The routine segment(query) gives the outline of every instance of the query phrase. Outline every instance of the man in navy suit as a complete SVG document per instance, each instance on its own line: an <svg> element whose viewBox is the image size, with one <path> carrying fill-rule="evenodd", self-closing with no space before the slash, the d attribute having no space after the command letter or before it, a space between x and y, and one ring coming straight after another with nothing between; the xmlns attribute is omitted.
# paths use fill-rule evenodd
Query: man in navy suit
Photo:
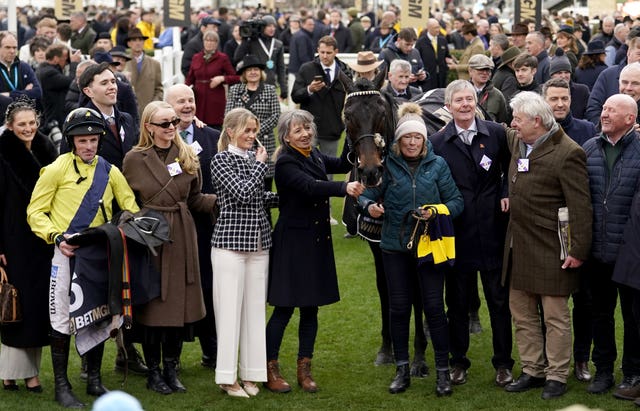
<svg viewBox="0 0 640 411"><path fill-rule="evenodd" d="M196 107L194 94L191 88L183 84L177 84L170 87L165 93L165 101L171 105L180 119L178 127L178 132L188 145L192 147L199 157L202 177L202 193L213 194L214 190L211 177L211 160L217 152L217 146L220 133L215 129L205 126L199 127L195 117ZM212 270L210 254L211 247L210 243L213 231L213 222L210 214L192 212L196 227L197 235L201 282L207 315L198 323L196 332L199 338L202 351L201 365L215 369L216 364L217 344L213 306L212 277Z"/></svg>
<svg viewBox="0 0 640 411"><path fill-rule="evenodd" d="M448 47L446 38L440 34L441 25L435 18L430 18L427 23L427 28L416 42L415 49L419 52L428 75L421 85L423 91L427 91L436 88L444 88L447 84L447 76L448 72L447 59L451 58Z"/></svg>

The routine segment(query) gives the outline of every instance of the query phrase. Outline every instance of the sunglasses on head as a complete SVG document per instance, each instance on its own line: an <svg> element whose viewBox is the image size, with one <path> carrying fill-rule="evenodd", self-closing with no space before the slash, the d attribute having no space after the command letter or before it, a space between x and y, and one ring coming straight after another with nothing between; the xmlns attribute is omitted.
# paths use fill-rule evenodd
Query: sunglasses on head
<svg viewBox="0 0 640 411"><path fill-rule="evenodd" d="M180 122L181 120L178 118L173 119L173 120L160 123L149 122L149 124L151 124L162 128L165 129L169 128L172 124L174 127L177 126Z"/></svg>

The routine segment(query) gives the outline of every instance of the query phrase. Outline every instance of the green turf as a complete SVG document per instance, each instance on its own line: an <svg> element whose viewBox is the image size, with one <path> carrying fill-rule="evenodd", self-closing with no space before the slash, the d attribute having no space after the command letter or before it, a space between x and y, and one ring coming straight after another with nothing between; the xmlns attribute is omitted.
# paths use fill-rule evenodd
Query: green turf
<svg viewBox="0 0 640 411"><path fill-rule="evenodd" d="M123 389L139 398L145 410L247 410L373 410L377 409L404 410L546 410L558 409L577 403L605 410L631 410L636 408L631 402L616 400L609 394L601 396L590 395L585 392L586 384L569 379L569 392L559 400L547 401L540 400L540 388L527 393L513 394L504 392L493 384L494 371L491 366L491 335L485 303L481 309L481 319L484 330L481 334L472 335L469 356L473 363L469 373L467 384L455 388L451 398L438 398L435 394L432 349L427 349L428 363L432 373L426 379L415 379L407 392L395 395L388 394L387 388L394 374L394 368L390 366L376 367L372 364L379 345L380 314L372 260L367 244L359 239L343 239L344 227L336 226L333 231L341 296L341 302L320 309L319 329L312 371L321 390L316 394L303 393L295 383L295 357L297 349L297 313L287 330L281 352L282 373L294 388L289 394L275 394L262 390L258 397L246 400L231 398L222 393L215 384L213 371L200 367L200 349L197 343L185 343L182 364L181 380L188 389L187 393L164 396L147 391L144 377L130 375L125 387L121 388L122 375L113 371L115 344L108 341L103 366L104 384L111 389ZM44 393L39 395L25 392L22 381L20 392L0 391L0 410L46 410L59 409L53 398L53 385L49 349L44 349L41 374ZM69 368L72 383L81 399L90 402L78 377L79 359L73 354ZM342 203L336 198L333 202L334 215L338 215ZM618 316L618 340L621 346L621 323ZM514 372L519 375L517 359ZM617 382L621 378L619 370L616 374ZM514 345L514 358L518 356Z"/></svg>

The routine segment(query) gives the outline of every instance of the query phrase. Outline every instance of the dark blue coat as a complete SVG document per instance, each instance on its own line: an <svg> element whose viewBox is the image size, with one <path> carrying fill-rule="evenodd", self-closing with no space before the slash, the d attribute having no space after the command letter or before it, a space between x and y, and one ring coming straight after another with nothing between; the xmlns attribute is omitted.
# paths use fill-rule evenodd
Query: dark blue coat
<svg viewBox="0 0 640 411"><path fill-rule="evenodd" d="M593 138L586 142L583 147L587 156L587 162L593 211L593 235L591 253L596 260L609 264L615 263L622 240L623 232L629 218L631 203L640 179L640 135L632 130L616 143L622 145L622 152L613 165L613 173L609 173L604 152L604 144L609 144L602 135Z"/></svg>
<svg viewBox="0 0 640 411"><path fill-rule="evenodd" d="M619 93L619 79L620 73L624 66L623 64L610 67L601 72L596 81L591 91L589 98L585 115L585 119L592 122L594 125L598 125L600 121L600 115L604 104L609 97Z"/></svg>
<svg viewBox="0 0 640 411"><path fill-rule="evenodd" d="M212 288L211 245L211 239L213 232L213 222L211 214L192 211L197 233L198 253L200 268L201 283L203 290ZM198 142L203 150L198 154L202 176L202 187L201 192L207 194L214 194L215 192L212 181L211 174L211 161L213 157L217 152L217 148L220 132L210 127L199 128L194 124L193 128L194 136L194 141ZM206 301L210 296L205 296Z"/></svg>
<svg viewBox="0 0 640 411"><path fill-rule="evenodd" d="M462 270L491 270L501 267L508 214L501 212L500 199L508 197L508 183L504 177L508 171L510 156L504 128L497 123L476 119L477 133L470 148L463 143L457 135L454 121L449 122L444 129L430 137L434 152L446 160L454 180L464 199L464 208L461 214L454 219L456 254L455 266ZM479 165L484 155L492 160L488 171Z"/></svg>
<svg viewBox="0 0 640 411"><path fill-rule="evenodd" d="M577 119L572 116L570 111L566 118L558 123L569 137L581 146L587 141L598 134L594 124L586 120Z"/></svg>
<svg viewBox="0 0 640 411"><path fill-rule="evenodd" d="M619 254L613 271L612 280L640 291L640 276L637 274L640 273L640 187L636 187L636 193L632 202L630 216L624 232Z"/></svg>
<svg viewBox="0 0 640 411"><path fill-rule="evenodd" d="M312 39L312 33L310 33L304 29L301 29L293 35L291 39L289 55L289 62L287 72L291 74L296 74L304 63L313 61L315 48Z"/></svg>
<svg viewBox="0 0 640 411"><path fill-rule="evenodd" d="M0 93L9 92L9 96L0 95L0 124L3 124L6 110L9 104L22 95L25 95L39 104L42 97L42 90L39 82L33 70L29 64L21 61L16 57L15 61L11 65L8 72L5 64L0 64L0 71L5 74L0 76ZM15 80L15 75L16 69L18 75L17 82L17 86L14 90L3 76L7 75L12 82ZM25 90L25 87L30 84L34 86L29 90Z"/></svg>
<svg viewBox="0 0 640 411"><path fill-rule="evenodd" d="M588 86L591 91L600 73L608 68L604 63L596 65L592 68L586 69L576 68L575 75L576 83L584 84Z"/></svg>
<svg viewBox="0 0 640 411"><path fill-rule="evenodd" d="M327 174L347 172L350 168L345 155L341 158L328 157L314 148L309 158L290 148L285 148L275 163L275 181L279 196L279 217L274 229L270 266L268 294L268 302L275 306L297 307L326 305L339 301L339 294L331 231L329 197L340 197L346 195L346 182L328 181Z"/></svg>

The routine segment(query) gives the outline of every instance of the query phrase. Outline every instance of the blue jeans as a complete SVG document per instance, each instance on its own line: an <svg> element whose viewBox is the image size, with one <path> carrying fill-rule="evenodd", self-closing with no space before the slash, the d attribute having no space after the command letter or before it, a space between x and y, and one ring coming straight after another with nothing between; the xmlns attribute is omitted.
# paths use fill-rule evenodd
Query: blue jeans
<svg viewBox="0 0 640 411"><path fill-rule="evenodd" d="M390 328L395 358L397 365L408 364L409 360L408 344L410 319L412 304L412 285L417 276L423 306L430 332L435 355L435 365L437 370L448 370L449 343L448 326L444 308L444 300L443 296L445 275L443 270L436 267L431 263L424 263L418 266L417 259L410 254L398 252L390 252L383 250L383 260L387 281L389 296L389 310Z"/></svg>

